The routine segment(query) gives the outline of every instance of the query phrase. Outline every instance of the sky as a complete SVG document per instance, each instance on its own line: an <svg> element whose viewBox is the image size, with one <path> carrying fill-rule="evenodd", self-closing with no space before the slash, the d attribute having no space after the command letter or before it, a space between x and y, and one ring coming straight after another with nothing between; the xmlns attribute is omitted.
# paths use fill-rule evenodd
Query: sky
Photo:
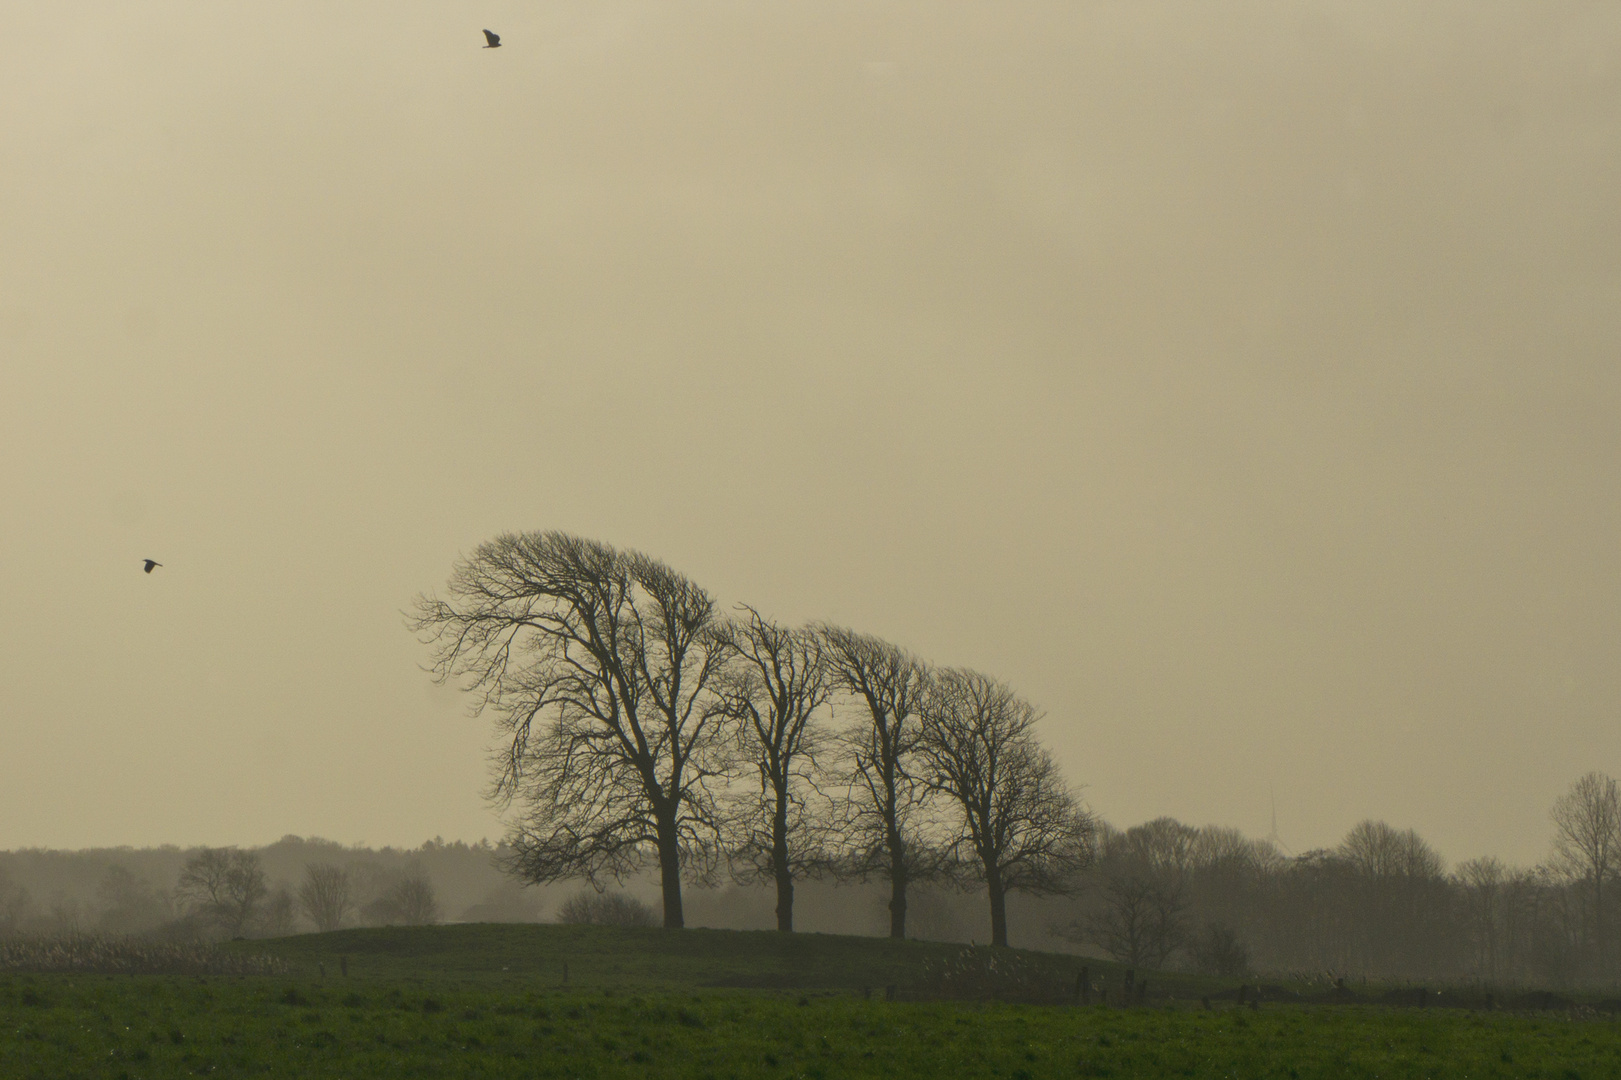
<svg viewBox="0 0 1621 1080"><path fill-rule="evenodd" d="M786 622L825 618L1005 679L1045 712L1041 733L1090 809L1122 827L1162 815L1276 834L1292 852L1332 845L1365 817L1416 829L1451 862L1486 854L1529 865L1548 853L1550 804L1583 772L1621 768L1621 6L1560 0L1055 2L642 0L111 5L68 1L0 10L0 848L267 843L287 833L382 845L500 836L502 822L483 796L491 731L454 688L434 686L402 614L481 542L505 531L560 529L657 555L731 605L745 601Z"/></svg>

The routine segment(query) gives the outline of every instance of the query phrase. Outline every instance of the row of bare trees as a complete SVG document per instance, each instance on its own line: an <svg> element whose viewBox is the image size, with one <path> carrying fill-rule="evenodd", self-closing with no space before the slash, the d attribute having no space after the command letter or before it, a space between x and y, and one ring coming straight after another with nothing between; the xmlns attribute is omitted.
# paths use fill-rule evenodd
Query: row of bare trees
<svg viewBox="0 0 1621 1080"><path fill-rule="evenodd" d="M0 937L72 934L91 932L179 939L279 936L295 932L302 922L322 932L355 923L374 925L424 925L439 922L440 914L433 884L421 873L408 873L363 887L349 868L326 862L307 863L303 879L295 888L269 882L258 852L233 848L203 848L186 859L172 890L164 890L121 865L109 865L96 888L95 918L88 921L80 905L62 896L48 912L38 912L29 893L0 874Z"/></svg>
<svg viewBox="0 0 1621 1080"><path fill-rule="evenodd" d="M210 926L232 938L256 933L272 935L291 933L300 914L321 933L338 929L356 917L374 925L429 925L439 922L440 912L432 883L422 874L408 874L394 881L363 905L354 879L346 868L327 862L308 863L298 888L270 890L257 853L233 848L203 850L185 862L174 896L186 917L206 932Z"/></svg>
<svg viewBox="0 0 1621 1080"><path fill-rule="evenodd" d="M508 868L529 882L620 879L648 865L658 869L666 928L683 926L682 881L708 881L724 867L738 880L775 884L779 930L792 930L794 882L814 873L887 883L892 936L905 937L908 886L923 879L974 882L988 890L993 943L1006 945L1008 892L1043 894L1071 888L1092 856L1094 826L1035 737L1037 711L1000 681L967 669L935 669L891 643L837 626L783 627L746 605L732 618L701 587L649 556L557 532L500 535L456 564L446 597L420 596L410 625L432 649L434 675L474 694L474 711L493 715L500 738L491 798L514 810ZM835 702L858 719L835 730L830 721Z"/></svg>
<svg viewBox="0 0 1621 1080"><path fill-rule="evenodd" d="M1097 859L1086 889L1053 915L1057 934L1139 967L1185 966L1235 976L1253 969L1393 978L1477 978L1494 983L1554 985L1612 982L1621 975L1615 928L1621 921L1616 880L1621 867L1621 801L1614 779L1593 772L1577 780L1552 806L1552 857L1536 868L1511 868L1492 856L1468 860L1448 871L1443 858L1415 832L1376 821L1359 822L1336 847L1289 857L1273 845L1218 826L1198 829L1166 817L1123 831L1101 825Z"/></svg>

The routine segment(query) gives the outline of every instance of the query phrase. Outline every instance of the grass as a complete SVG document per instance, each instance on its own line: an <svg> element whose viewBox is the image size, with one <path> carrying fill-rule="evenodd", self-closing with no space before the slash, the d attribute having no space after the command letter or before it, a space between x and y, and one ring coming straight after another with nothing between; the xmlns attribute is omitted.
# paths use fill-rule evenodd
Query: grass
<svg viewBox="0 0 1621 1080"><path fill-rule="evenodd" d="M1612 1023L1438 1010L1288 1006L1249 1010L1071 1008L951 1002L889 1003L853 995L725 990L678 992L504 990L481 982L299 981L249 977L57 976L0 976L0 1075L16 1078L315 1077L642 1077L657 1078L804 1077L1176 1077L1606 1077L1621 1074L1621 1039Z"/></svg>
<svg viewBox="0 0 1621 1080"><path fill-rule="evenodd" d="M919 992L950 963L988 964L989 949L818 935L490 925L346 932L230 945L230 950L285 964L285 975L169 975L0 972L0 1076L10 1078L329 1077L741 1078L1020 1077L1545 1077L1555 1080L1621 1076L1621 1030L1612 1020L1578 1019L1573 1011L1539 1014L1315 1004L1265 1005L1258 1012L1218 999L1208 1011L1197 998L1214 984L1151 973L1155 985L1185 996L1131 1009L958 1000L883 1001L888 984ZM998 970L1018 988L1037 975L1073 983L1077 957L997 953ZM1118 966L1086 961L1098 980L1118 983Z"/></svg>

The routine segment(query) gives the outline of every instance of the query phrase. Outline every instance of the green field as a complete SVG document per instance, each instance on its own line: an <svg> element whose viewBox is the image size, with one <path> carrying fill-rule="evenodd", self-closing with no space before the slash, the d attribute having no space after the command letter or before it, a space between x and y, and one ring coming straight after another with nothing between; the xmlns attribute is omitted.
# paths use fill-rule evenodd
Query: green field
<svg viewBox="0 0 1621 1080"><path fill-rule="evenodd" d="M237 1076L316 1077L1275 1077L1621 1077L1621 1034L1615 1022L1578 1011L1541 1014L1268 1002L1255 1012L1226 1000L1164 999L1136 1008L969 1001L882 1000L888 984L914 995L957 947L838 937L494 926L348 932L232 946L271 952L289 963L289 974L276 977L0 973L0 1075L9 1078ZM1025 966L1073 972L1076 958L1035 956Z"/></svg>

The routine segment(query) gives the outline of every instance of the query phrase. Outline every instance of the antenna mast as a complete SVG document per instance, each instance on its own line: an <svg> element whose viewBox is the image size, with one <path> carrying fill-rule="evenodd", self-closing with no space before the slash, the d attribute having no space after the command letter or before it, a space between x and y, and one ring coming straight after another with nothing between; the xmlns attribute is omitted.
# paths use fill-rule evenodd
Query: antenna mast
<svg viewBox="0 0 1621 1080"><path fill-rule="evenodd" d="M1269 785L1269 790L1271 821L1271 830L1267 837L1266 841L1285 853L1290 855L1294 854L1290 848L1284 844L1278 832L1277 821L1275 791L1275 785Z"/></svg>

